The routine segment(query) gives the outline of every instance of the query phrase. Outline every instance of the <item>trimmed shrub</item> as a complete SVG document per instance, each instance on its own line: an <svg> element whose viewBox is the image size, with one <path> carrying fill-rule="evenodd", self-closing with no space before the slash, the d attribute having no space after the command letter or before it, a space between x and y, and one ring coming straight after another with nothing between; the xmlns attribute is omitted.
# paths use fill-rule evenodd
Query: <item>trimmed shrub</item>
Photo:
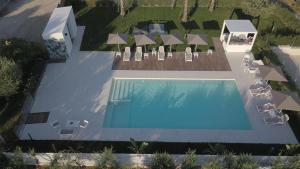
<svg viewBox="0 0 300 169"><path fill-rule="evenodd" d="M97 160L96 168L99 169L116 169L118 168L118 164L116 156L113 154L113 150L112 148L108 148L106 146L100 156L100 159Z"/></svg>
<svg viewBox="0 0 300 169"><path fill-rule="evenodd" d="M217 159L214 159L206 163L202 166L202 169L224 169L221 162Z"/></svg>
<svg viewBox="0 0 300 169"><path fill-rule="evenodd" d="M173 160L170 155L165 152L166 153L156 153L152 159L150 163L150 168L153 169L175 169L175 164Z"/></svg>
<svg viewBox="0 0 300 169"><path fill-rule="evenodd" d="M193 150L189 150L186 154L181 166L181 169L196 169L197 167L197 158L195 152L197 151Z"/></svg>
<svg viewBox="0 0 300 169"><path fill-rule="evenodd" d="M236 160L236 166L232 169L258 169L258 165L251 159L249 155L245 154L242 154L238 156Z"/></svg>
<svg viewBox="0 0 300 169"><path fill-rule="evenodd" d="M233 153L227 153L224 155L223 162L224 169L231 169L235 168L236 164L236 161Z"/></svg>
<svg viewBox="0 0 300 169"><path fill-rule="evenodd" d="M12 168L21 169L26 168L24 164L23 156L23 152L21 148L20 147L16 147L16 150L15 148L13 156L9 161L9 166Z"/></svg>

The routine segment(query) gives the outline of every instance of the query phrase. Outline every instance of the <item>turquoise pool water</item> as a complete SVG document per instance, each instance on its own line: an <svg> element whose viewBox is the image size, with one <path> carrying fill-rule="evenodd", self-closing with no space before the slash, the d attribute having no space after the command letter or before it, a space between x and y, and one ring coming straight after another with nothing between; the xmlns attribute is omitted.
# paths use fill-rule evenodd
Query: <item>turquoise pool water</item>
<svg viewBox="0 0 300 169"><path fill-rule="evenodd" d="M244 106L234 80L154 80L114 79L112 83L109 100L103 125L104 128L152 128L175 129L228 129L247 130L251 129L251 125L245 111Z"/></svg>

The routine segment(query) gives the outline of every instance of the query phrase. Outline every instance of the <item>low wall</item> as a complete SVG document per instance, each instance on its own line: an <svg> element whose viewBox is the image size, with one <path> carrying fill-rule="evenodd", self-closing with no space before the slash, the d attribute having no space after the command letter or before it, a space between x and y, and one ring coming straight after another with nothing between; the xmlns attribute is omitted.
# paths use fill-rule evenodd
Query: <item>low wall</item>
<svg viewBox="0 0 300 169"><path fill-rule="evenodd" d="M276 52L274 53L281 53L291 55L297 56L298 54L300 57L300 47L292 47L288 45L278 45L280 46L275 46L271 48Z"/></svg>
<svg viewBox="0 0 300 169"><path fill-rule="evenodd" d="M272 51L278 56L279 61L283 64L283 68L285 72L287 72L296 85L299 90L300 88L300 47L291 47L287 45L284 45L280 46L275 46L271 47Z"/></svg>
<svg viewBox="0 0 300 169"><path fill-rule="evenodd" d="M64 164L69 163L67 164L76 165L80 164L82 166L95 166L97 162L97 159L99 159L100 155L95 153L58 153L59 156L65 158L60 158L59 163ZM132 166L136 165L143 166L147 166L152 158L154 154L115 154L120 165ZM49 165L51 161L55 155L54 153L37 153L35 159L28 155L29 154L24 153L24 160L25 164L32 165L36 165L36 161L38 160L40 165L45 166ZM271 162L279 158L285 161L294 159L294 157L288 156L283 156L279 157L275 156L251 156L252 159L257 162L260 166L264 167L268 167L273 163ZM222 158L222 156L210 155L197 155L197 164L202 165L208 161L212 159L218 158ZM171 156L177 165L181 164L185 156L186 155L171 155ZM13 157L14 153L3 153L8 158Z"/></svg>

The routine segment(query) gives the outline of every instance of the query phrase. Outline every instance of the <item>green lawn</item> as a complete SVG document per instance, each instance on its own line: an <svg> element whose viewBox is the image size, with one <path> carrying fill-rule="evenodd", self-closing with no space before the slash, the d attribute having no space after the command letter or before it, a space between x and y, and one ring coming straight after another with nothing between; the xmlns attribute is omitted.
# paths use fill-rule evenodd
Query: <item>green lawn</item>
<svg viewBox="0 0 300 169"><path fill-rule="evenodd" d="M180 22L180 17L182 13L182 8L156 7L137 7L132 10L124 17L119 16L118 10L112 8L96 7L91 7L87 6L78 11L76 14L78 24L86 26L86 28L82 43L81 50L116 50L116 46L106 44L107 37L109 33L127 33L132 34L133 27L143 28L150 23L165 23L169 33L175 32L179 32L183 35L190 32L199 32L208 34L210 38L209 46L200 46L199 49L206 51L210 45L211 48L212 46L211 38L219 36L224 19L248 19L252 17L243 13L243 10L239 8L218 8L213 12L209 12L207 8L198 8L190 9L190 14L189 23L185 25ZM284 9L279 8L275 14L263 16L257 19L253 19L254 24L260 33L264 32L271 33L267 30L274 24L279 35L271 34L268 38L268 42L276 44L291 44L293 40L289 34L287 27L289 28L292 20L294 21L293 15ZM129 42L126 46L134 47L134 41L132 36L129 37ZM174 49L178 51L183 51L186 45L177 45ZM295 40L295 45L300 45L300 38ZM265 40L263 36L258 36L258 41ZM158 44L153 46L155 46L162 44L161 40L157 38ZM284 31L288 33L285 36Z"/></svg>
<svg viewBox="0 0 300 169"><path fill-rule="evenodd" d="M180 22L181 8L175 8L173 9L165 7L159 7L147 8L139 7L130 12L124 17L120 17L117 12L115 12L110 8L92 7L94 8L87 7L77 13L77 20L80 25L85 25L86 28L81 49L84 50L114 50L115 46L105 44L109 32L110 33L117 33L115 32L123 33L125 32L131 34L133 27L142 28L151 23L165 23L167 27L168 32L179 32L183 35L189 32L199 32L208 34L211 37L219 36L224 19L228 19L232 13L232 9L228 8L219 8L213 13L209 13L208 8L196 8L188 24L184 25ZM134 46L134 41L132 35L129 39L129 46ZM184 50L185 45L177 45L175 49L178 50ZM207 50L208 46L203 46L199 49ZM212 45L211 38L209 45ZM162 43L159 39L157 43Z"/></svg>

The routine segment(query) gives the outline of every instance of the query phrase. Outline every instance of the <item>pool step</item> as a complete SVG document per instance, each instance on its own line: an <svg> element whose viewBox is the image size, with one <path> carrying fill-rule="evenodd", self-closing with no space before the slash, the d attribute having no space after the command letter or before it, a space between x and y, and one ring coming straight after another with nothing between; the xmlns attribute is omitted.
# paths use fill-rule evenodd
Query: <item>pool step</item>
<svg viewBox="0 0 300 169"><path fill-rule="evenodd" d="M121 80L115 80L114 84L113 85L113 90L111 100L113 102L127 102L131 101L131 98L133 90L133 83L129 81Z"/></svg>

